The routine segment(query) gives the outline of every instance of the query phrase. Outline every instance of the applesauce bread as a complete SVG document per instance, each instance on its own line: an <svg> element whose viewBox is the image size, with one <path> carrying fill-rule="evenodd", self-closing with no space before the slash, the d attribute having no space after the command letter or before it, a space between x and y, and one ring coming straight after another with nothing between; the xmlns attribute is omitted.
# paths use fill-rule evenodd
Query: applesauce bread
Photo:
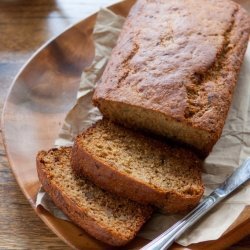
<svg viewBox="0 0 250 250"><path fill-rule="evenodd" d="M107 120L101 120L81 134L75 140L72 151L71 165L77 176L86 177L98 186L108 191L141 203L151 204L160 208L164 211L170 213L175 213L187 211L194 207L199 201L202 196L204 190L201 179L201 161L189 150L172 145L167 144L139 133L115 124Z"/></svg>
<svg viewBox="0 0 250 250"><path fill-rule="evenodd" d="M245 10L236 3L228 0L158 0L138 0L131 10L122 30L115 48L94 93L93 102L98 107L105 117L129 127L143 129L189 144L196 148L205 156L209 153L221 134L231 102L239 71L249 39L250 23L249 18Z"/></svg>
<svg viewBox="0 0 250 250"><path fill-rule="evenodd" d="M150 216L153 210L149 207L140 205L132 201L112 195L102 190L84 178L80 179L75 177L70 166L71 147L66 148L52 149L47 152L43 151L39 152L37 156L37 169L39 178L45 190L50 196L56 205L74 222L81 227L91 235L97 239L111 245L117 246L124 245L134 238L136 234L141 227Z"/></svg>

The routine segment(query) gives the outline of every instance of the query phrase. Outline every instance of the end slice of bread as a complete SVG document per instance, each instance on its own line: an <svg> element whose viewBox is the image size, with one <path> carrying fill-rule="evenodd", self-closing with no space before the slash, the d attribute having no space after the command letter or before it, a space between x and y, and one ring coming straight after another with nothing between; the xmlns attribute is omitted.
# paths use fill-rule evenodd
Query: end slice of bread
<svg viewBox="0 0 250 250"><path fill-rule="evenodd" d="M97 239L111 245L117 246L124 245L134 238L136 234L152 213L151 207L139 205L135 202L113 195L99 188L84 178L79 179L75 177L70 166L71 147L66 148L52 149L47 152L43 151L39 152L37 156L37 167L38 175L43 187L50 196L56 205L74 222L81 227L91 235Z"/></svg>
<svg viewBox="0 0 250 250"><path fill-rule="evenodd" d="M194 207L198 203L204 192L204 188L201 179L201 171L202 165L200 160L193 152L178 146L170 145L115 124L107 120L101 120L77 137L73 146L71 163L72 167L78 176L85 176L97 185L106 190L138 202L154 205L169 213L175 213L187 211Z"/></svg>

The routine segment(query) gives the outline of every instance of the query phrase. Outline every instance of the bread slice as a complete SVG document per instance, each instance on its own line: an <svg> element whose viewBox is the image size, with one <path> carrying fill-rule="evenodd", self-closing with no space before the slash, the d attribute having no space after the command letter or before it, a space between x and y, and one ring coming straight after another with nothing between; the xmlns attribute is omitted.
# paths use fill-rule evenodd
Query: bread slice
<svg viewBox="0 0 250 250"><path fill-rule="evenodd" d="M70 164L71 147L66 148L52 149L47 152L43 151L39 152L37 156L37 167L38 175L43 187L50 196L56 205L74 222L85 230L91 235L97 239L111 245L117 246L124 245L134 238L136 234L141 227L150 216L153 210L149 207L140 205L130 200L118 197L102 190L84 178L80 179L74 176Z"/></svg>
<svg viewBox="0 0 250 250"><path fill-rule="evenodd" d="M72 151L71 165L78 176L85 176L99 186L106 190L142 203L148 203L156 206L167 212L172 213L182 212L193 208L199 201L202 196L204 190L201 179L201 162L195 154L186 149L167 144L134 131L125 128L115 124L107 120L101 120L76 138Z"/></svg>
<svg viewBox="0 0 250 250"><path fill-rule="evenodd" d="M250 19L245 10L239 5L233 1L225 0L190 0L180 1L172 0L158 1L138 0L131 9L122 30L115 48L94 93L93 102L98 107L105 117L123 125L134 128L142 129L183 142L198 149L202 155L206 156L220 137L231 102L234 90L249 38L250 28Z"/></svg>

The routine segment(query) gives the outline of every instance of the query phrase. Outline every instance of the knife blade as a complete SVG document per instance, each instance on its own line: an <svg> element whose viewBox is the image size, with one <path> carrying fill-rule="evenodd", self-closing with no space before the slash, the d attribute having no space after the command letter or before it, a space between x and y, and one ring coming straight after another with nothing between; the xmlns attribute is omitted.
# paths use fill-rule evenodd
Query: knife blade
<svg viewBox="0 0 250 250"><path fill-rule="evenodd" d="M221 196L226 196L228 195L244 183L250 178L250 158L247 158L240 167L237 168L230 177L226 179L226 181L219 186L214 192Z"/></svg>

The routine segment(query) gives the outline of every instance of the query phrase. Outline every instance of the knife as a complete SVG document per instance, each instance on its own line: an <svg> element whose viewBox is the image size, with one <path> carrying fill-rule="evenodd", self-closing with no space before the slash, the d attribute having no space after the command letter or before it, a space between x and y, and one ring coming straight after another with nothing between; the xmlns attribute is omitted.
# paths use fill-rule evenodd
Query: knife
<svg viewBox="0 0 250 250"><path fill-rule="evenodd" d="M194 209L182 219L175 224L155 239L141 249L142 250L164 250L169 248L173 243L177 239L189 228L216 205L230 194L240 186L250 179L250 158L247 158L240 167L238 167L228 179L222 184L217 188L208 196Z"/></svg>

